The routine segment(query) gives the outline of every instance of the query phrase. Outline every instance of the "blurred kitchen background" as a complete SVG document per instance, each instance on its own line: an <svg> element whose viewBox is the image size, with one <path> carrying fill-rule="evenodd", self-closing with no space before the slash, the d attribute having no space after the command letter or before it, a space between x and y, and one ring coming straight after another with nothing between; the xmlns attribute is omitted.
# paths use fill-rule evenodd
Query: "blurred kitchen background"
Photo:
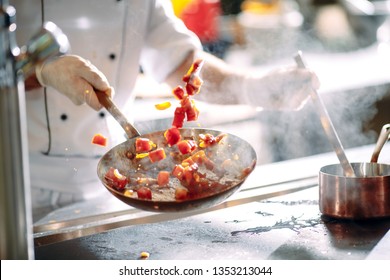
<svg viewBox="0 0 390 280"><path fill-rule="evenodd" d="M281 66L295 66L293 56L302 49L307 65L316 72L321 82L320 93L345 149L374 143L383 124L390 122L390 1L342 0L337 1L325 0L172 0L176 15L184 20L185 24L201 38L205 50L215 54L229 63L233 67L247 68L253 71L266 72ZM305 107L299 111L269 111L248 106L221 106L197 102L201 112L199 122L195 125L222 130L238 135L250 142L257 151L259 164L281 161L327 152L333 151L320 123L318 115L310 100ZM146 108L152 108L155 103L170 97L170 91L163 85L155 84L141 75L136 87L139 113L135 119L136 126L145 131L164 129L170 125L173 113L168 110L164 112L151 109L149 114L144 114Z"/></svg>

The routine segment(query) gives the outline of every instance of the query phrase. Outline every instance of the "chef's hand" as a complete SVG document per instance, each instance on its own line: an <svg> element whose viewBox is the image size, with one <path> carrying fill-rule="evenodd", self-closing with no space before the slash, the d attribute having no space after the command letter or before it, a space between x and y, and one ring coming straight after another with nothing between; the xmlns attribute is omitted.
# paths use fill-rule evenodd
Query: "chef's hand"
<svg viewBox="0 0 390 280"><path fill-rule="evenodd" d="M310 96L310 92L314 89L318 89L320 84L318 79L315 73L308 69L293 68L284 68L273 71L262 77L253 75L246 77L244 84L244 91L246 99L246 103L256 106L268 109L287 110L298 110L303 107Z"/></svg>
<svg viewBox="0 0 390 280"><path fill-rule="evenodd" d="M95 93L95 89L103 92L112 97L114 93L113 89L109 84L107 78L93 65L88 61L78 56L72 55L64 55L37 66L36 69L36 75L38 80L42 86L49 86L54 88L69 98L74 104L79 105L86 103L95 110L99 110L103 107L99 102Z"/></svg>

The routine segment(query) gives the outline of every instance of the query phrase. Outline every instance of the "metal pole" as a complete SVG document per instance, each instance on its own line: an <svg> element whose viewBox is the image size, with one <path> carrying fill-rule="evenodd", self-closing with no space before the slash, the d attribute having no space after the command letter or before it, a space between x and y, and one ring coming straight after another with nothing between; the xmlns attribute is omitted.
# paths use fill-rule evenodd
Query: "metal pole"
<svg viewBox="0 0 390 280"><path fill-rule="evenodd" d="M0 160L0 259L34 259L34 251L32 225L32 214L30 186L30 177L28 161L27 127L25 98L24 77L33 71L36 64L42 62L48 58L56 55L66 53L69 49L68 39L54 23L50 22L45 23L40 31L29 41L25 47L18 48L16 42L16 12L14 8L8 5L8 0L0 0Z"/></svg>
<svg viewBox="0 0 390 280"><path fill-rule="evenodd" d="M7 5L9 1L1 0L0 13L0 101L0 194L0 249L1 259L34 259L34 253L32 231L32 217L28 160L24 90L24 81L22 73L16 69L16 60L15 58L19 51L15 43L15 32L16 26L15 17L16 13L14 8Z"/></svg>

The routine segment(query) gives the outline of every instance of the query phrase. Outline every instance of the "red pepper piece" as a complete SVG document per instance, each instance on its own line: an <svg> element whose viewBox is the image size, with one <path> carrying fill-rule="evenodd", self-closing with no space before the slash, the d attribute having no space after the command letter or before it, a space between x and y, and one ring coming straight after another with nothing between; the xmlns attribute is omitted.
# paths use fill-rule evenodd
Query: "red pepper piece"
<svg viewBox="0 0 390 280"><path fill-rule="evenodd" d="M185 94L184 89L180 86L178 86L172 90L174 91L172 92L175 97L180 100L182 100L183 99Z"/></svg>
<svg viewBox="0 0 390 280"><path fill-rule="evenodd" d="M94 135L91 141L94 144L102 146L107 146L107 139L106 137L99 133L98 133Z"/></svg>
<svg viewBox="0 0 390 280"><path fill-rule="evenodd" d="M159 186L163 186L168 185L170 178L170 173L167 171L160 171L158 174L157 178L157 182Z"/></svg>
<svg viewBox="0 0 390 280"><path fill-rule="evenodd" d="M197 144L192 140L182 140L177 143L177 146L181 154L187 154L192 152L197 148Z"/></svg>
<svg viewBox="0 0 390 280"><path fill-rule="evenodd" d="M185 115L185 111L184 108L180 107L175 108L174 117L172 124L172 126L178 128L182 128L184 124Z"/></svg>
<svg viewBox="0 0 390 280"><path fill-rule="evenodd" d="M151 151L148 156L152 163L162 160L166 158L165 150L162 148L158 148L158 149Z"/></svg>
<svg viewBox="0 0 390 280"><path fill-rule="evenodd" d="M195 61L194 61L187 73L183 76L182 80L187 83L190 82L191 76L192 75L197 75L199 74L202 67L203 67L204 61L205 60L199 59Z"/></svg>
<svg viewBox="0 0 390 280"><path fill-rule="evenodd" d="M178 143L181 139L181 135L179 129L175 127L173 127L165 131L164 136L166 140L168 145L171 146L172 146Z"/></svg>
<svg viewBox="0 0 390 280"><path fill-rule="evenodd" d="M151 200L152 198L152 193L150 188L143 186L141 187L136 191L139 199L144 199Z"/></svg>
<svg viewBox="0 0 390 280"><path fill-rule="evenodd" d="M193 63L191 67L187 73L182 79L186 84L185 86L187 94L189 95L193 95L198 93L203 82L199 75L204 63L204 61L200 59L198 59Z"/></svg>
<svg viewBox="0 0 390 280"><path fill-rule="evenodd" d="M175 166L172 171L172 175L179 179L180 180L182 180L184 171L184 167L181 165L175 165Z"/></svg>
<svg viewBox="0 0 390 280"><path fill-rule="evenodd" d="M142 153L149 152L154 147L154 143L150 140L147 138L137 138L135 144L137 154L138 153Z"/></svg>
<svg viewBox="0 0 390 280"><path fill-rule="evenodd" d="M188 190L182 187L179 187L175 189L175 199L178 200L183 200L187 199L188 194Z"/></svg>
<svg viewBox="0 0 390 280"><path fill-rule="evenodd" d="M127 184L128 184L130 180L125 176L121 174L118 170L112 167L111 166L104 176L110 186L118 190L120 190L124 189Z"/></svg>
<svg viewBox="0 0 390 280"><path fill-rule="evenodd" d="M199 115L199 111L195 105L195 104L194 100L191 100L191 106L187 109L186 113L187 119L187 121L195 121L197 120Z"/></svg>

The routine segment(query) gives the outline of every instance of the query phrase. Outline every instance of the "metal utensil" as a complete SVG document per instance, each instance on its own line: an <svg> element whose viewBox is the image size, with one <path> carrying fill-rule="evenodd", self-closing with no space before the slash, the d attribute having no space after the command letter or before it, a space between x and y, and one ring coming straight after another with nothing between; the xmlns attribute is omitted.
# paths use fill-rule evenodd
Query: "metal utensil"
<svg viewBox="0 0 390 280"><path fill-rule="evenodd" d="M343 147L334 127L320 96L317 91L313 89L311 92L311 96L314 103L319 112L320 116L320 120L324 130L333 147L344 170L345 176L350 177L354 177L355 175L354 171L345 154ZM306 68L305 64L302 57L302 52L299 51L294 58L299 68Z"/></svg>
<svg viewBox="0 0 390 280"><path fill-rule="evenodd" d="M384 145L388 140L390 137L390 124L385 124L382 128L379 136L375 147L371 158L371 162L376 163L378 159L380 153Z"/></svg>
<svg viewBox="0 0 390 280"><path fill-rule="evenodd" d="M101 91L95 90L97 96L99 101L107 110L118 122L124 130L129 139L139 136L140 136L140 134L136 128L130 123L126 117L119 109L113 101L110 96Z"/></svg>

